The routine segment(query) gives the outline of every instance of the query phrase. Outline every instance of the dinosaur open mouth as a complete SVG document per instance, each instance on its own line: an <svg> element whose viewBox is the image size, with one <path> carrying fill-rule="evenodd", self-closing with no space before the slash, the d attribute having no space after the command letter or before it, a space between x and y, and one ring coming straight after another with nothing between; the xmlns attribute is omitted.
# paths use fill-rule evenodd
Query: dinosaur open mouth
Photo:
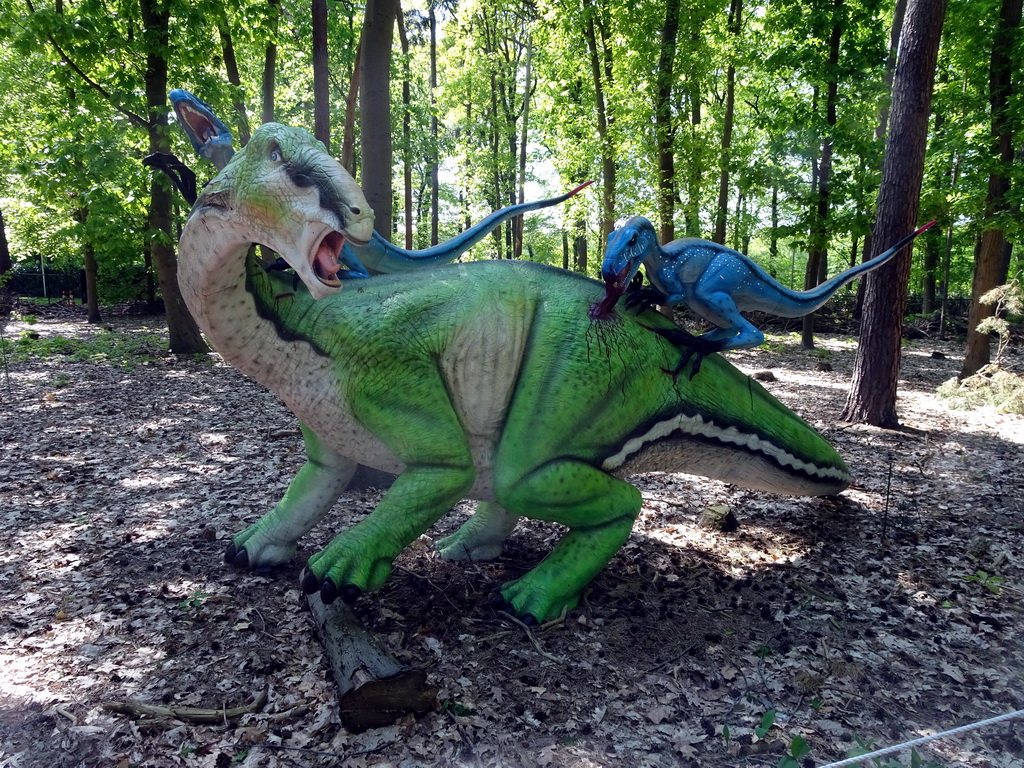
<svg viewBox="0 0 1024 768"><path fill-rule="evenodd" d="M204 115L194 109L186 103L180 103L177 107L177 111L181 118L185 120L192 131L202 142L207 143L218 137L219 132L212 122Z"/></svg>
<svg viewBox="0 0 1024 768"><path fill-rule="evenodd" d="M331 287L339 287L341 282L337 275L341 269L340 256L345 240L345 236L334 230L330 230L321 239L317 245L311 260L314 273L321 282Z"/></svg>

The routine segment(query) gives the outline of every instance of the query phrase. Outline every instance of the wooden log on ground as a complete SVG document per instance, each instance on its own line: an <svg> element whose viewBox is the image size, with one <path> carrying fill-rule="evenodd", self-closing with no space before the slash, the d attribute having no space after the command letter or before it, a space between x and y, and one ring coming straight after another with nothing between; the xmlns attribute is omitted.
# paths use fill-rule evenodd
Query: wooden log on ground
<svg viewBox="0 0 1024 768"><path fill-rule="evenodd" d="M361 623L348 606L341 602L324 605L318 593L313 593L307 600L321 642L324 647L338 689L342 723L349 731L357 733L368 729L390 725L408 713L419 715L435 709L438 688L427 685L425 671L403 667Z"/></svg>

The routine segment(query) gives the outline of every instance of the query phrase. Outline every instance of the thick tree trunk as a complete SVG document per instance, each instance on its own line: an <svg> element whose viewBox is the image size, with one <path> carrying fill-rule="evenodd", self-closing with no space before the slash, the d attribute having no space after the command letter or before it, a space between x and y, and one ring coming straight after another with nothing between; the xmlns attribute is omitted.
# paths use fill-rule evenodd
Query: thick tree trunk
<svg viewBox="0 0 1024 768"><path fill-rule="evenodd" d="M896 67L898 48L906 11L907 0L897 0L894 10L893 22L890 31L889 52L886 62L885 76L884 80L886 97L881 103L878 113L878 117L874 134L876 140L880 142L884 140L888 127L892 90ZM861 316L865 283L863 280L858 280L854 316L859 320ZM864 241L862 261L868 261L873 247L872 235L869 231ZM876 170L881 171L880 167Z"/></svg>
<svg viewBox="0 0 1024 768"><path fill-rule="evenodd" d="M266 44L261 85L261 99L262 103L261 122L273 122L275 117L276 75L277 47L276 40L281 10L280 0L268 0L270 8L271 26L270 41Z"/></svg>
<svg viewBox="0 0 1024 768"><path fill-rule="evenodd" d="M893 103L878 201L878 211L873 234L873 252L904 237L915 229L919 207L936 63L947 0L908 0L893 88ZM850 393L841 416L843 420L890 428L899 427L896 400L904 310L912 255L908 248L885 265L866 275L862 328Z"/></svg>
<svg viewBox="0 0 1024 768"><path fill-rule="evenodd" d="M664 25L662 29L658 67L656 77L655 112L655 126L658 174L657 185L658 213L661 243L667 243L675 239L674 212L676 200L674 130L672 110L672 99L674 79L674 66L680 18L681 0L666 0Z"/></svg>
<svg viewBox="0 0 1024 768"><path fill-rule="evenodd" d="M181 295L176 276L177 264L176 254L172 245L171 198L170 183L162 172L153 174L147 223L150 235L147 249L150 255L164 301L169 333L169 348L174 353L196 353L209 351L199 329L187 308ZM148 112L149 153L170 153L167 118L167 62L164 56L168 46L169 14L151 0L140 0L141 15L147 41L145 84Z"/></svg>
<svg viewBox="0 0 1024 768"><path fill-rule="evenodd" d="M362 36L362 57L360 96L361 110L362 174L361 185L367 200L375 213L375 230L382 236L390 240L393 226L392 207L392 175L393 152L391 136L390 69L394 27L399 8L398 0L368 0Z"/></svg>
<svg viewBox="0 0 1024 768"><path fill-rule="evenodd" d="M1014 158L1013 145L1013 124L1010 112L1010 99L1012 92L1013 61L1012 50L1016 31L1020 24L1022 12L1022 0L1003 0L1000 15L1000 23L993 42L990 69L990 97L993 152L999 163L989 176L985 216L987 224L975 249L975 262L966 351L959 378L963 379L976 373L990 361L990 334L977 332L978 325L993 313L993 306L981 303L980 298L999 285L1005 274L1004 255L1005 236L1000 224L994 223L1007 208L1007 194L1010 185L1009 172Z"/></svg>
<svg viewBox="0 0 1024 768"><path fill-rule="evenodd" d="M328 24L327 0L311 0L312 38L313 97L314 105L314 136L330 151L330 108L329 85Z"/></svg>
<svg viewBox="0 0 1024 768"><path fill-rule="evenodd" d="M582 274L586 274L588 267L588 248L586 234L579 234L574 238L573 248L575 267L575 271ZM578 232L583 232L584 225L581 221L576 228Z"/></svg>

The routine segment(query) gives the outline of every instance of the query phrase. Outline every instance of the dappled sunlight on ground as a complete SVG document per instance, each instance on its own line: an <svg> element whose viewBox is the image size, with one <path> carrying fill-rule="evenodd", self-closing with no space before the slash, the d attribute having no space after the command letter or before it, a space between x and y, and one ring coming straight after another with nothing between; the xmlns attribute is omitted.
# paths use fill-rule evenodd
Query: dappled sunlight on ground
<svg viewBox="0 0 1024 768"><path fill-rule="evenodd" d="M1024 706L1020 594L1024 584L1024 420L987 411L953 412L933 392L960 367L951 344L908 344L898 407L906 429L886 430L837 422L857 350L849 339L818 338L818 352L802 353L792 337L770 338L770 347L727 356L746 372L771 369L777 380L764 386L836 443L856 475L854 486L836 498L788 498L745 490L681 473L639 475L644 508L628 541L564 621L528 636L488 607L493 588L541 561L563 532L558 526L523 521L495 563L442 562L426 544L452 532L474 509L465 501L398 558L391 581L355 605L361 621L406 665L423 668L440 690L440 711L359 736L339 726L336 692L297 588L300 566L338 531L361 519L381 498L376 490L348 491L288 565L258 576L227 567L222 556L230 537L276 504L304 458L295 421L274 397L223 365L159 353L128 371L106 363L54 359L12 365L0 431L0 526L9 546L0 552L0 744L15 743L24 768L51 768L55 765L254 766L580 766L635 768L772 766L794 734L807 739L814 765L841 758L862 739L882 746ZM968 768L1021 768L1024 745L1006 727L927 747L925 758ZM229 724L143 723L102 709L111 700L217 708L244 704L265 688L270 697L264 710ZM700 514L712 505L731 509L739 527L728 532L705 527ZM40 333L58 335L100 331L39 322ZM754 731L767 710L776 710L777 724L763 740ZM59 760L39 747L60 739ZM275 745L315 752L273 752Z"/></svg>

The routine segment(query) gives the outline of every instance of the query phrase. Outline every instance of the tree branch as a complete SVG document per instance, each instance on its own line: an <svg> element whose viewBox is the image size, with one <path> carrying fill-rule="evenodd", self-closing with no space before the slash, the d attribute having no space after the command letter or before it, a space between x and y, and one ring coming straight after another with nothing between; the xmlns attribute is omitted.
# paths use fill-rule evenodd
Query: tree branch
<svg viewBox="0 0 1024 768"><path fill-rule="evenodd" d="M148 130L151 123L140 116L118 104L114 99L113 95L106 90L103 86L93 80L80 68L60 46L51 34L47 33L46 38L60 56L63 62L68 66L90 87L102 95L116 111L122 114L137 126ZM35 14L36 10L33 5L32 0L25 0L30 13Z"/></svg>

